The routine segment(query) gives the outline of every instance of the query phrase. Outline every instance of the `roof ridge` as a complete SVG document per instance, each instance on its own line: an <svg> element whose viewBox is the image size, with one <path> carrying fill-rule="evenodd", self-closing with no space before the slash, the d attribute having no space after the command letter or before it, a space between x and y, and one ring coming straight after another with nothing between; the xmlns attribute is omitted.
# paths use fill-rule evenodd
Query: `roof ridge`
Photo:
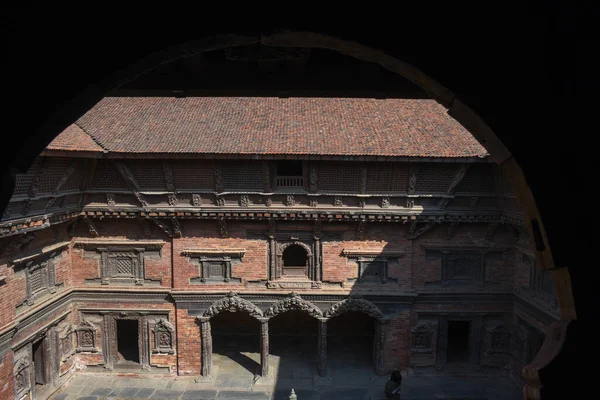
<svg viewBox="0 0 600 400"><path fill-rule="evenodd" d="M106 147L102 145L99 141L82 126L81 126L77 121L72 124L76 126L80 129L94 141L105 153L109 151Z"/></svg>

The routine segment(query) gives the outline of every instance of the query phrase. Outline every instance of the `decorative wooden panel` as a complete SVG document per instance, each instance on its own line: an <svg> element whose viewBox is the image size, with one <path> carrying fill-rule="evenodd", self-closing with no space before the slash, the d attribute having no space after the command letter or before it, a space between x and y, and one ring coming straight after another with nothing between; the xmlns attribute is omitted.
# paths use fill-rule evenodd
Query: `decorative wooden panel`
<svg viewBox="0 0 600 400"><path fill-rule="evenodd" d="M223 185L225 190L230 190L263 191L263 172L261 163L252 161L237 161L234 163L226 163L222 165Z"/></svg>
<svg viewBox="0 0 600 400"><path fill-rule="evenodd" d="M173 166L174 182L176 190L189 190L193 189L208 190L213 191L215 186L214 169L214 164L212 161L198 160L177 160L172 162Z"/></svg>
<svg viewBox="0 0 600 400"><path fill-rule="evenodd" d="M346 193L359 193L360 189L361 173L361 169L355 165L351 163L337 162L339 163L323 163L319 165L318 178L318 191Z"/></svg>
<svg viewBox="0 0 600 400"><path fill-rule="evenodd" d="M469 167L463 179L457 186L455 192L458 193L489 193L491 194L496 192L496 182L494 172L494 165L490 164L474 164Z"/></svg>
<svg viewBox="0 0 600 400"><path fill-rule="evenodd" d="M93 179L90 188L93 189L128 189L128 186L111 160L98 160Z"/></svg>
<svg viewBox="0 0 600 400"><path fill-rule="evenodd" d="M406 193L408 184L409 169L407 164L397 163L376 163L368 166L366 189L367 193Z"/></svg>
<svg viewBox="0 0 600 400"><path fill-rule="evenodd" d="M435 164L420 164L419 166L416 185L416 193L446 193L459 168L458 165L442 163Z"/></svg>

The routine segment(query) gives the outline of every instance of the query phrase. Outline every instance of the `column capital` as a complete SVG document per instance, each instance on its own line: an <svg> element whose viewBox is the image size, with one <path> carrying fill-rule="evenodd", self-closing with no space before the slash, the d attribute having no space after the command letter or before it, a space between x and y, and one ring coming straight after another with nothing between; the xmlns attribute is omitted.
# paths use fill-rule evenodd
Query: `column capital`
<svg viewBox="0 0 600 400"><path fill-rule="evenodd" d="M319 317L316 319L323 323L325 323L331 318L325 317Z"/></svg>
<svg viewBox="0 0 600 400"><path fill-rule="evenodd" d="M211 317L205 316L198 316L197 318L196 316L196 321L202 323L204 323L209 322Z"/></svg>
<svg viewBox="0 0 600 400"><path fill-rule="evenodd" d="M260 317L256 318L256 319L263 324L268 323L270 319L269 317Z"/></svg>

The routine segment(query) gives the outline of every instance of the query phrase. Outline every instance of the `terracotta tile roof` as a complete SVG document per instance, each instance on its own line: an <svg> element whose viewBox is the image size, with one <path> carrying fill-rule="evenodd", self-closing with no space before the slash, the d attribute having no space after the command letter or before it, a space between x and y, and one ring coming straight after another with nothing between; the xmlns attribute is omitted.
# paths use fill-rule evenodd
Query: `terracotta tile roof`
<svg viewBox="0 0 600 400"><path fill-rule="evenodd" d="M95 141L110 152L129 153L170 153L334 155L349 156L478 157L487 155L486 150L457 122L447 115L445 108L433 100L425 99L291 98L244 97L193 97L184 98L162 97L107 97L78 120L77 124L93 137Z"/></svg>
<svg viewBox="0 0 600 400"><path fill-rule="evenodd" d="M103 152L103 148L94 141L91 136L84 132L80 127L75 124L72 124L56 137L47 147L48 150L86 151L95 152Z"/></svg>

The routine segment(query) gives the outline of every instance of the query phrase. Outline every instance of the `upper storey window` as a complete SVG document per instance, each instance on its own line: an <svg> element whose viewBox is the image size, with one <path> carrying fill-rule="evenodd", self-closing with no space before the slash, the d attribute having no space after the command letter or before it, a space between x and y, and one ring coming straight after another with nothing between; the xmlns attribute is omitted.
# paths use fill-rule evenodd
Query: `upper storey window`
<svg viewBox="0 0 600 400"><path fill-rule="evenodd" d="M303 162L294 160L295 161L281 161L277 162L277 171L276 184L277 188L300 188L304 187L304 179Z"/></svg>

